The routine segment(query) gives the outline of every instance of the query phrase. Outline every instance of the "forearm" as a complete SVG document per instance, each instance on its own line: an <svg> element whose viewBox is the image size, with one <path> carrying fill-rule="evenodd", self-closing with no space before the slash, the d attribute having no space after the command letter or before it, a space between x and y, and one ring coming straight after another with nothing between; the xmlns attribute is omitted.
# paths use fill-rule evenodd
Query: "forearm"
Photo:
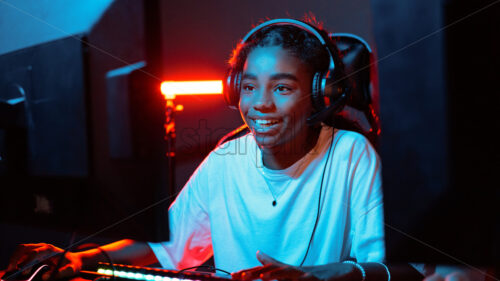
<svg viewBox="0 0 500 281"><path fill-rule="evenodd" d="M134 265L143 266L152 264L158 262L150 247L144 242L140 242L128 239L124 239L113 243L102 246L99 249L97 248L77 253L81 257L82 263L82 267L85 269L92 269L100 262L109 262L108 260L102 251L104 251L109 257L113 263Z"/></svg>

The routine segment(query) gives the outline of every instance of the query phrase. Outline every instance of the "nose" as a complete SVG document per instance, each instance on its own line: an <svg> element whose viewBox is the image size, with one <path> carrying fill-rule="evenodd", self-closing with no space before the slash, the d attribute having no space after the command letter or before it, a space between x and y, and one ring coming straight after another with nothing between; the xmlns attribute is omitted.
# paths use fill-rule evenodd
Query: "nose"
<svg viewBox="0 0 500 281"><path fill-rule="evenodd" d="M272 92L271 92L264 89L259 91L254 95L253 104L253 108L258 111L263 112L267 112L271 111L275 109L274 96L273 98Z"/></svg>

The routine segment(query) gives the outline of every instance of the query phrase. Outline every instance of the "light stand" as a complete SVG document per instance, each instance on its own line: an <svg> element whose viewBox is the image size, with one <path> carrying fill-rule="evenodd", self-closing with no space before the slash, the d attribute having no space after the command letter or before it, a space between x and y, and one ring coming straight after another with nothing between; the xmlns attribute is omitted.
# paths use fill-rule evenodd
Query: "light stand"
<svg viewBox="0 0 500 281"><path fill-rule="evenodd" d="M165 134L164 138L166 142L166 153L168 169L167 173L168 179L168 194L172 195L175 194L175 141L176 137L175 122L175 113L183 110L183 105L175 105L175 94L170 95L165 95L166 102L165 119L164 127L165 129Z"/></svg>

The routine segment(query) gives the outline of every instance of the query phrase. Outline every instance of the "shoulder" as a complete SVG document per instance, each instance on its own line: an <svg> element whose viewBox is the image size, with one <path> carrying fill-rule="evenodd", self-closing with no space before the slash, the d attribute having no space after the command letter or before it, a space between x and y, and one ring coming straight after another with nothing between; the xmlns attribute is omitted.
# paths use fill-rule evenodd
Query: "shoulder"
<svg viewBox="0 0 500 281"><path fill-rule="evenodd" d="M364 156L371 158L378 159L378 155L376 151L370 142L366 137L359 133L353 131L343 130L339 130L335 129L334 144L334 149L337 151L342 151L349 154L349 158L358 158Z"/></svg>
<svg viewBox="0 0 500 281"><path fill-rule="evenodd" d="M352 131L338 129L334 129L335 133L335 140L337 140L339 144L345 145L348 146L364 146L370 143L368 139L360 133Z"/></svg>
<svg viewBox="0 0 500 281"><path fill-rule="evenodd" d="M250 157L255 149L251 146L257 146L251 135L245 135L226 142L222 144L218 144L204 159L198 166L190 178L188 182L195 182L201 180L205 182L216 177L224 176L228 171L243 168L248 161L255 161L255 157Z"/></svg>
<svg viewBox="0 0 500 281"><path fill-rule="evenodd" d="M246 158L255 151L256 145L255 141L251 134L249 133L244 135L230 140L223 143L219 143L208 155L206 161L213 162L218 164L229 163L235 161L240 161Z"/></svg>
<svg viewBox="0 0 500 281"><path fill-rule="evenodd" d="M215 192L225 185L214 184L220 182L225 179L230 175L238 174L238 169L244 169L244 163L252 159L252 157L248 157L249 153L249 148L252 144L253 138L249 135L245 135L217 145L208 155L207 155L192 174L183 189L184 196L191 195L188 197L205 198L197 200L200 202L211 202L207 198L210 192L207 191ZM200 203L200 205L204 205L206 203Z"/></svg>

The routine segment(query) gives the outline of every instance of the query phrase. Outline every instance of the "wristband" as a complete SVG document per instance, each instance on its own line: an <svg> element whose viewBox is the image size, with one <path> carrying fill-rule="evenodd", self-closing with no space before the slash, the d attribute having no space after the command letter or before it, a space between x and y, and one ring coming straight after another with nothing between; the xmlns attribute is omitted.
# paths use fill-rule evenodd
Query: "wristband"
<svg viewBox="0 0 500 281"><path fill-rule="evenodd" d="M351 264L355 266L360 272L362 276L362 277L361 281L365 281L366 277L366 273L364 269L360 264L353 261L345 261L341 263Z"/></svg>

